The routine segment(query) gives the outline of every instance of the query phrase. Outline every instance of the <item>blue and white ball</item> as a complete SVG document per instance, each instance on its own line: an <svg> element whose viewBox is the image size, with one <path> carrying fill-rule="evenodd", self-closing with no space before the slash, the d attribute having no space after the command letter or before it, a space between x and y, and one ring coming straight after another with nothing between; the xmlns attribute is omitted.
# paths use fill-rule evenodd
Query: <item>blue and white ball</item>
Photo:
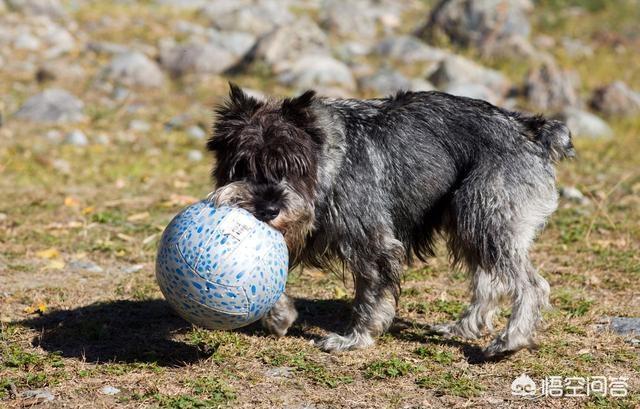
<svg viewBox="0 0 640 409"><path fill-rule="evenodd" d="M182 210L170 223L164 232L158 250L156 265L156 275L160 288L166 299L179 315L196 325L212 329L232 329L242 327L258 320L268 312L284 291L288 272L288 252L283 236L279 232L257 219L244 209L227 207L216 208L212 202L204 200Z"/></svg>

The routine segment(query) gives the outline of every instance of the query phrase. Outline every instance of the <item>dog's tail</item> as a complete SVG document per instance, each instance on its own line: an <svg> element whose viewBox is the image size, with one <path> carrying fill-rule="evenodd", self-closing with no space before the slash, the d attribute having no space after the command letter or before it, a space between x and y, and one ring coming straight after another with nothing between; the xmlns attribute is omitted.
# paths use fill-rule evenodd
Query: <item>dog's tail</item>
<svg viewBox="0 0 640 409"><path fill-rule="evenodd" d="M541 115L531 116L526 116L518 115L518 119L523 126L526 136L543 147L553 161L558 161L564 158L568 158L575 157L575 150L572 141L571 133L566 124L560 121L547 119Z"/></svg>

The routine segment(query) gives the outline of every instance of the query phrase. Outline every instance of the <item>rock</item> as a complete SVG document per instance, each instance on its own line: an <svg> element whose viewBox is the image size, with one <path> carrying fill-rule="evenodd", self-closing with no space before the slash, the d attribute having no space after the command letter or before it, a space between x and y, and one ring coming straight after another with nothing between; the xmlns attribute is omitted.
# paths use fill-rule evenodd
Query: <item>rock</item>
<svg viewBox="0 0 640 409"><path fill-rule="evenodd" d="M248 32L258 36L263 35L271 31L276 27L292 23L294 21L294 17L288 9L281 1L273 0L237 0L233 1L223 0L212 0L200 9L200 14L209 20L214 27L221 30L232 31L234 30L239 31Z"/></svg>
<svg viewBox="0 0 640 409"><path fill-rule="evenodd" d="M531 105L540 110L560 110L566 107L578 107L580 102L577 91L577 87L579 80L576 74L561 70L552 59L547 58L536 67L529 71L525 80L524 91L525 96Z"/></svg>
<svg viewBox="0 0 640 409"><path fill-rule="evenodd" d="M278 77L279 81L286 85L293 86L299 89L310 89L319 86L338 86L349 90L353 90L357 87L352 74L347 65L329 56L323 55L305 55L287 67Z"/></svg>
<svg viewBox="0 0 640 409"><path fill-rule="evenodd" d="M504 75L497 71L482 66L462 56L450 55L440 62L435 71L430 75L429 79L433 84L442 89L446 88L454 84L462 83L482 85L491 90L496 94L501 96L506 94L511 89L511 83Z"/></svg>
<svg viewBox="0 0 640 409"><path fill-rule="evenodd" d="M410 90L413 91L431 91L436 90L436 87L431 83L421 78L415 78L411 80Z"/></svg>
<svg viewBox="0 0 640 409"><path fill-rule="evenodd" d="M583 193L575 187L568 186L561 187L559 192L561 197L573 202L583 205L587 205L590 203L589 199L585 197Z"/></svg>
<svg viewBox="0 0 640 409"><path fill-rule="evenodd" d="M203 159L203 155L201 151L199 150L190 150L188 153L187 157L189 161L194 162L198 162L202 160Z"/></svg>
<svg viewBox="0 0 640 409"><path fill-rule="evenodd" d="M104 269L95 263L89 260L83 259L75 260L68 263L68 268L72 270L80 271L84 271L92 273L100 273L104 272Z"/></svg>
<svg viewBox="0 0 640 409"><path fill-rule="evenodd" d="M431 41L441 35L446 36L453 44L469 47L476 47L486 54L492 54L499 51L504 43L515 37L520 37L526 40L530 36L531 28L528 17L533 7L529 0L441 0L433 9L426 24L418 31L418 35Z"/></svg>
<svg viewBox="0 0 640 409"><path fill-rule="evenodd" d="M604 114L614 116L627 116L640 114L640 93L629 88L624 82L617 81L599 88L594 91L589 102L590 106L595 110Z"/></svg>
<svg viewBox="0 0 640 409"><path fill-rule="evenodd" d="M321 15L320 19L323 27L341 36L361 39L372 38L376 35L377 27L377 16L371 4L368 0L352 0L348 1L336 0L324 0L322 4Z"/></svg>
<svg viewBox="0 0 640 409"><path fill-rule="evenodd" d="M215 30L209 30L207 37L211 43L215 44L228 51L237 57L243 57L254 47L257 39L255 35L246 32L230 31L225 31L223 32Z"/></svg>
<svg viewBox="0 0 640 409"><path fill-rule="evenodd" d="M14 40L13 44L14 48L21 50L28 50L33 51L37 50L41 47L41 43L39 39L35 36L30 33L26 32L18 35Z"/></svg>
<svg viewBox="0 0 640 409"><path fill-rule="evenodd" d="M70 32L56 24L50 24L45 27L40 37L46 40L47 48L43 55L45 58L50 59L56 58L69 52L75 49L76 42Z"/></svg>
<svg viewBox="0 0 640 409"><path fill-rule="evenodd" d="M586 111L574 108L566 108L560 116L563 121L564 120L574 136L594 138L607 138L612 136L613 132L609 125L603 120L597 116Z"/></svg>
<svg viewBox="0 0 640 409"><path fill-rule="evenodd" d="M107 135L103 133L99 133L95 138L95 142L98 144L103 145L109 145L111 142L111 140L108 135Z"/></svg>
<svg viewBox="0 0 640 409"><path fill-rule="evenodd" d="M102 394L107 395L115 395L121 392L119 388L108 385L103 387L98 391Z"/></svg>
<svg viewBox="0 0 640 409"><path fill-rule="evenodd" d="M365 56L370 53L371 53L372 47L366 44L360 42L354 41L348 41L338 45L335 51L337 56L344 61L350 61L357 57Z"/></svg>
<svg viewBox="0 0 640 409"><path fill-rule="evenodd" d="M483 100L487 101L495 105L500 105L503 99L485 85L481 84L463 82L449 83L443 90L443 91L454 95Z"/></svg>
<svg viewBox="0 0 640 409"><path fill-rule="evenodd" d="M29 406L36 405L41 403L53 401L55 398L53 394L47 389L36 389L32 390L27 390L20 393L19 396L23 401L21 403L25 406Z"/></svg>
<svg viewBox="0 0 640 409"><path fill-rule="evenodd" d="M567 54L568 55L574 57L581 57L585 58L592 57L594 53L594 51L592 47L588 45L577 39L567 38L569 37L563 37L561 41L562 46Z"/></svg>
<svg viewBox="0 0 640 409"><path fill-rule="evenodd" d="M84 69L81 65L62 60L56 60L52 61L44 61L38 68L35 75L38 82L52 81L58 79L70 81L80 81L84 79L86 74Z"/></svg>
<svg viewBox="0 0 640 409"><path fill-rule="evenodd" d="M164 82L164 75L156 63L143 54L138 52L129 52L116 55L107 66L103 69L102 74L105 77L128 86L155 87L160 87Z"/></svg>
<svg viewBox="0 0 640 409"><path fill-rule="evenodd" d="M416 37L408 35L397 35L387 37L382 40L375 46L374 50L378 55L407 63L420 62L440 61L451 54L447 51L429 46Z"/></svg>
<svg viewBox="0 0 640 409"><path fill-rule="evenodd" d="M384 69L372 75L361 78L358 82L361 89L374 92L377 94L386 96L394 94L400 90L409 90L411 87L411 81L399 72L390 70L384 70Z"/></svg>
<svg viewBox="0 0 640 409"><path fill-rule="evenodd" d="M142 120L136 119L130 122L128 127L130 131L145 133L143 132L147 132L151 129L151 125L147 122Z"/></svg>
<svg viewBox="0 0 640 409"><path fill-rule="evenodd" d="M64 17L66 13L60 2L57 0L4 0L10 8L27 15L39 16L41 15L56 18Z"/></svg>
<svg viewBox="0 0 640 409"><path fill-rule="evenodd" d="M609 320L609 328L615 333L619 335L625 335L640 336L640 317L611 317Z"/></svg>
<svg viewBox="0 0 640 409"><path fill-rule="evenodd" d="M202 7L207 4L207 0L155 0L155 3L165 6L169 6L182 9L189 10L196 10Z"/></svg>
<svg viewBox="0 0 640 409"><path fill-rule="evenodd" d="M65 135L64 143L75 146L88 146L89 142L86 136L82 131L78 130L73 130Z"/></svg>
<svg viewBox="0 0 640 409"><path fill-rule="evenodd" d="M117 86L112 90L111 95L111 97L116 101L121 102L125 100L130 97L133 93L127 88L119 86Z"/></svg>
<svg viewBox="0 0 640 409"><path fill-rule="evenodd" d="M54 123L77 122L84 118L83 111L84 103L63 89L51 88L29 98L19 110L15 113L15 117L24 120L40 123Z"/></svg>
<svg viewBox="0 0 640 409"><path fill-rule="evenodd" d="M51 129L46 132L45 137L49 142L55 143L59 143L61 142L63 138L61 132L57 130Z"/></svg>
<svg viewBox="0 0 640 409"><path fill-rule="evenodd" d="M257 44L253 59L264 61L270 66L293 61L301 55L308 54L328 54L328 40L326 35L313 21L306 17L304 17L291 24L277 28L260 39Z"/></svg>
<svg viewBox="0 0 640 409"><path fill-rule="evenodd" d="M231 52L215 44L192 41L191 42L175 46L161 52L161 64L176 77L187 73L210 74L220 74L235 65L239 60L238 56L233 55Z"/></svg>
<svg viewBox="0 0 640 409"><path fill-rule="evenodd" d="M186 132L189 137L194 140L202 140L206 137L206 133L200 126L194 125L187 128Z"/></svg>

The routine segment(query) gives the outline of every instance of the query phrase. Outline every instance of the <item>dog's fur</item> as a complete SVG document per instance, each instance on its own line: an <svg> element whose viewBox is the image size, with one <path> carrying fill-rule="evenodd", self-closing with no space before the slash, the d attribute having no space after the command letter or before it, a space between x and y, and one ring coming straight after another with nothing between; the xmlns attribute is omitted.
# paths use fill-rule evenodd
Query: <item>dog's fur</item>
<svg viewBox="0 0 640 409"><path fill-rule="evenodd" d="M559 122L504 110L482 101L435 92L400 92L392 97L368 100L319 98L311 90L294 99L258 101L233 84L227 102L218 107L214 133L207 145L216 158L213 176L218 187L213 197L218 205L242 206L283 233L291 253L292 267L300 263L323 268L345 265L352 273L356 284L351 327L345 335L331 334L319 341L320 347L331 352L373 345L375 337L387 330L395 316L404 261L433 255L433 241L439 233L446 237L452 261L467 268L471 276L472 302L458 322L433 327L439 332L473 339L492 329L492 320L502 296L511 297L512 311L507 327L484 351L489 357L532 346L533 335L549 296L549 285L529 262L528 251L536 234L557 206L554 163L574 153L568 128ZM278 335L284 335L297 316L292 301L285 294L263 321L266 328Z"/></svg>

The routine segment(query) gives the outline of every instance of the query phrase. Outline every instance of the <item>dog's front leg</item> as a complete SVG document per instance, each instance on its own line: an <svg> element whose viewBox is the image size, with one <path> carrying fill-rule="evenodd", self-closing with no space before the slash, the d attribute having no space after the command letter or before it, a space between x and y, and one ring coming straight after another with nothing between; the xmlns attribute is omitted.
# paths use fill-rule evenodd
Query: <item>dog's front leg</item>
<svg viewBox="0 0 640 409"><path fill-rule="evenodd" d="M339 351L364 348L374 344L376 337L384 333L390 326L394 318L399 294L399 282L402 270L402 258L405 253L400 242L391 238L383 241L383 246L380 251L374 253L377 257L371 260L367 259L357 259L351 266L355 279L356 292L353 306L351 326L345 335L332 333L318 341L318 346L325 351Z"/></svg>

